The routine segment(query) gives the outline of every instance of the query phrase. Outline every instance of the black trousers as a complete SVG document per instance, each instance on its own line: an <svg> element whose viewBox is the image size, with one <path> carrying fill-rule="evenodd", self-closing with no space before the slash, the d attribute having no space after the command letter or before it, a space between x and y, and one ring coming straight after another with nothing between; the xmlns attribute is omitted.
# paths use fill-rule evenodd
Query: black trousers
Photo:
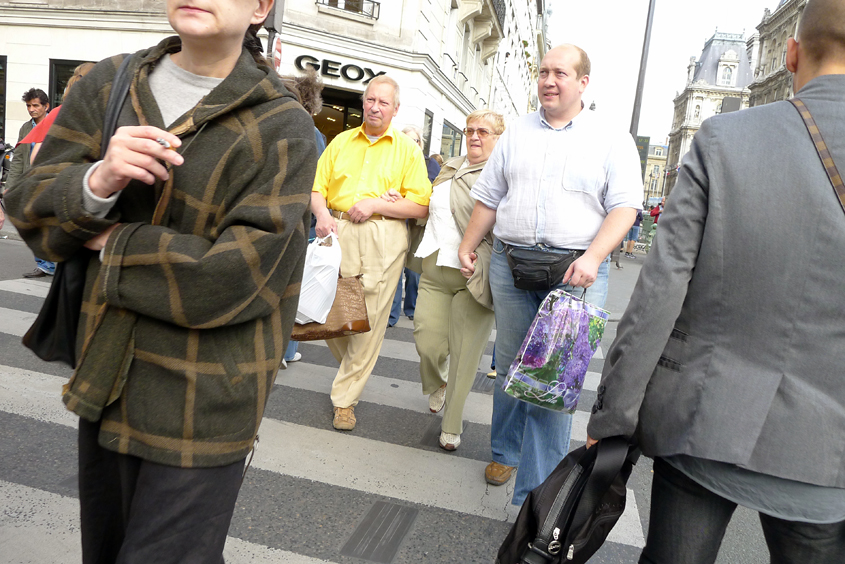
<svg viewBox="0 0 845 564"><path fill-rule="evenodd" d="M166 466L104 449L98 443L99 424L80 419L79 436L79 488L81 515L83 564L212 564L223 563L222 553L241 482L244 460L222 467L189 469Z"/></svg>
<svg viewBox="0 0 845 564"><path fill-rule="evenodd" d="M736 504L711 492L660 458L655 458L648 538L639 562L643 564L709 564L715 562L728 524L736 508ZM769 551L772 564L842 564L845 560L845 521L833 524L814 524L786 521L760 513L759 516Z"/></svg>

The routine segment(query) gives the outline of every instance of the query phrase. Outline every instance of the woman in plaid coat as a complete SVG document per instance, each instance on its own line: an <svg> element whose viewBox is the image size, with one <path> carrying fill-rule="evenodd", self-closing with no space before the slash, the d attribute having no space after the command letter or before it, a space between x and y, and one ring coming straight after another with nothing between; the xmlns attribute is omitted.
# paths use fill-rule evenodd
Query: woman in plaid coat
<svg viewBox="0 0 845 564"><path fill-rule="evenodd" d="M222 562L222 551L244 468L293 325L307 240L310 192L317 162L313 123L292 92L261 57L256 35L274 0L166 0L169 21L179 35L131 56L131 88L105 155L100 154L104 112L114 76L124 56L102 60L72 91L28 175L7 195L8 212L27 244L40 256L60 262L91 248L77 343L78 363L62 399L79 417L80 495L84 562Z"/></svg>

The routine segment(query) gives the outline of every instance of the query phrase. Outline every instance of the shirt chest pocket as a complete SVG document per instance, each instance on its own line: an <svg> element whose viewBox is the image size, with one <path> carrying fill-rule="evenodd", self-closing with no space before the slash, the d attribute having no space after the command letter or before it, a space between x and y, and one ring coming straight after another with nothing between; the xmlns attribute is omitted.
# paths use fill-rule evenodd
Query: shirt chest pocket
<svg viewBox="0 0 845 564"><path fill-rule="evenodd" d="M604 161L588 151L576 151L567 156L562 177L562 187L567 191L594 194L598 192L605 183Z"/></svg>

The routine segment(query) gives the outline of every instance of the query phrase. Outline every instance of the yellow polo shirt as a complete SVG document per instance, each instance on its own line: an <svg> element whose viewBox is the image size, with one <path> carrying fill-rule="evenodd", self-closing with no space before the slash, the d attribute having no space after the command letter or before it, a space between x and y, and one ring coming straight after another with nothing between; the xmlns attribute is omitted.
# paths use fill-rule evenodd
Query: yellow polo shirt
<svg viewBox="0 0 845 564"><path fill-rule="evenodd" d="M424 206L428 206L432 188L428 177L423 154L417 145L407 136L390 126L380 138L371 143L361 127L345 131L334 138L319 159L313 190L324 196L330 209L346 212L360 200L379 197L390 189L396 189L408 200Z"/></svg>

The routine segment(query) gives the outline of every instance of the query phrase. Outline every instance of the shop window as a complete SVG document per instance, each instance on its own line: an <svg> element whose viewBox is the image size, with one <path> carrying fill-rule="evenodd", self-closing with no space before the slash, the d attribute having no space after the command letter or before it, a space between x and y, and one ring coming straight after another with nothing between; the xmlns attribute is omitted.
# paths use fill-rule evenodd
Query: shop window
<svg viewBox="0 0 845 564"><path fill-rule="evenodd" d="M463 134L461 130L457 128L444 119L440 153L444 160L460 155L463 138Z"/></svg>
<svg viewBox="0 0 845 564"><path fill-rule="evenodd" d="M64 91L69 80L72 76L75 68L86 61L78 60L68 60L50 59L50 66L49 89L48 94L51 109L58 107L62 102Z"/></svg>
<svg viewBox="0 0 845 564"><path fill-rule="evenodd" d="M321 112L314 116L314 122L319 131L325 135L328 144L341 132L358 127L362 124L362 102L360 93L325 87L322 92L323 106Z"/></svg>
<svg viewBox="0 0 845 564"><path fill-rule="evenodd" d="M6 82L7 56L0 56L0 146L4 143L12 143L17 140L7 140L5 134L6 100Z"/></svg>
<svg viewBox="0 0 845 564"><path fill-rule="evenodd" d="M431 149L431 141L433 122L433 113L429 110L425 109L423 132L424 140L423 138L424 144L423 151L425 156L429 156Z"/></svg>

